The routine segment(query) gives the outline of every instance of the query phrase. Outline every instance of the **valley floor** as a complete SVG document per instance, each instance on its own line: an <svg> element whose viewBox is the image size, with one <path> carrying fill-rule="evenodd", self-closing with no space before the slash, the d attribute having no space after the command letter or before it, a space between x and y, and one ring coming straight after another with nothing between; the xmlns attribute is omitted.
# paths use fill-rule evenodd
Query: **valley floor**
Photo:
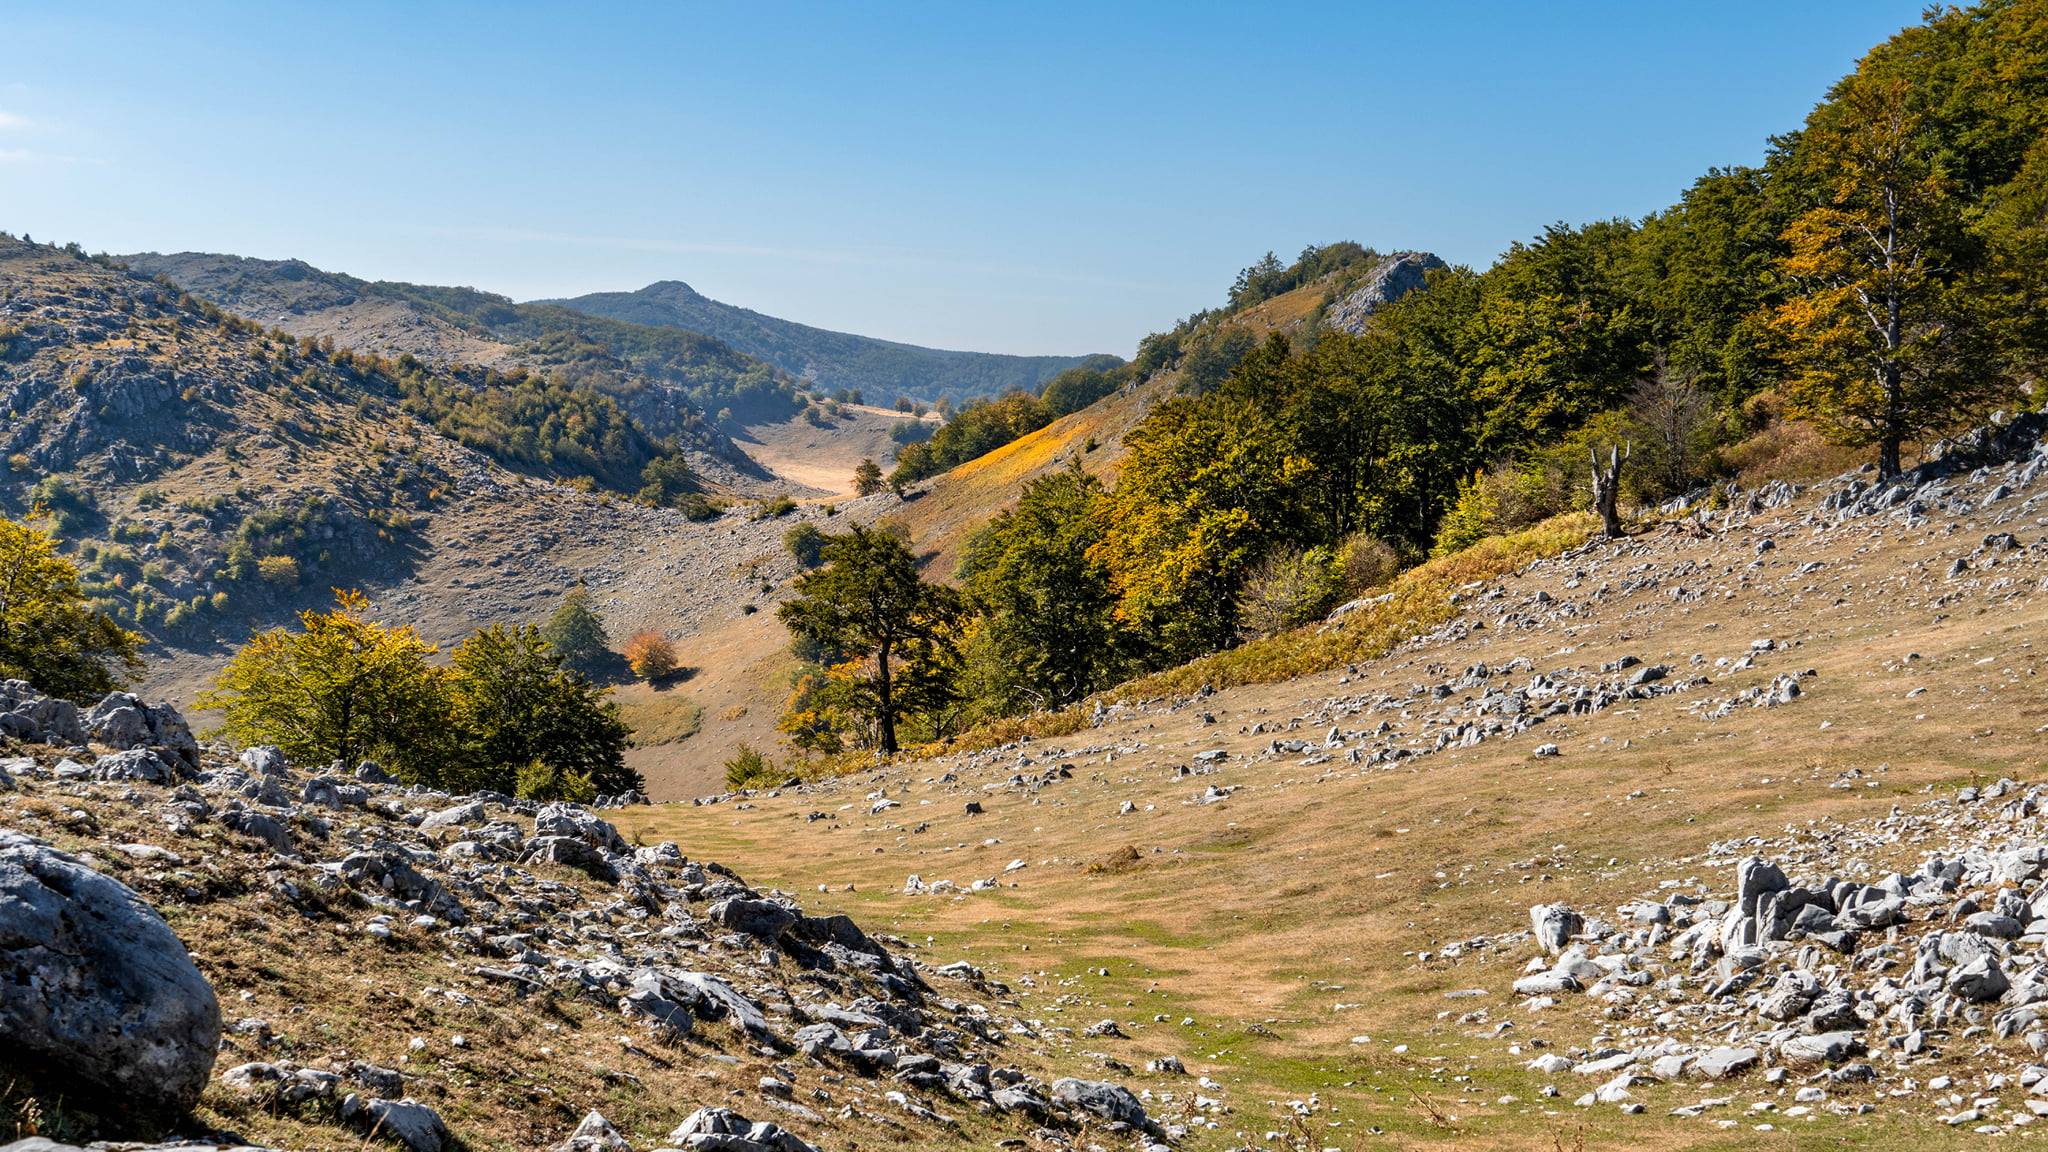
<svg viewBox="0 0 2048 1152"><path fill-rule="evenodd" d="M1073 737L954 755L795 790L622 812L626 834L729 862L753 878L975 965L1019 991L1026 1015L1055 1027L1074 1052L1113 1070L1176 1055L1188 1073L1132 1078L1175 1095L1202 1148L1259 1147L1936 1147L1985 1138L1936 1121L1953 1108L1928 1093L1881 1097L1844 1085L1833 1098L1877 1106L1770 1116L1802 1085L1747 1076L1705 1089L1732 1101L1695 1119L1665 1115L1703 1096L1698 1082L1639 1086L1644 1115L1571 1103L1595 1083L1529 1070L1532 1053L1599 1048L1613 1026L1587 997L1545 1008L1509 991L1536 945L1446 960L1446 945L1526 927L1531 904L1560 901L1601 913L1675 878L1732 890L1734 877L1705 871L1710 844L1794 827L1874 819L2004 777L2036 776L2048 701L2035 643L2048 616L2048 509L2039 486L1982 507L1988 479L1931 504L1840 518L1809 497L1767 511L1714 513L1578 552L1464 594L1462 618L1376 662L1294 681L1115 708ZM1598 702L1518 731L1480 708L1540 673L1554 690ZM1669 669L1656 691L1630 699L1628 658ZM1756 706L1784 677L1802 689L1788 704ZM1081 1034L1107 1017L1124 1037Z"/></svg>

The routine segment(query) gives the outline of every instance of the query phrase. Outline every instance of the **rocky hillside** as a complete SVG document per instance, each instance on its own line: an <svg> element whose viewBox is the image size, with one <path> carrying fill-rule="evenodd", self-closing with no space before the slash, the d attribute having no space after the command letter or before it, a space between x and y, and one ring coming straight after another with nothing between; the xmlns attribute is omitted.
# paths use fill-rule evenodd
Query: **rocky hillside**
<svg viewBox="0 0 2048 1152"><path fill-rule="evenodd" d="M1027 1018L1016 995L969 964L901 939L872 936L846 916L812 916L791 895L749 887L735 871L666 843L630 843L594 812L491 795L453 796L397 787L373 765L293 766L273 749L199 746L175 711L116 694L86 712L13 681L0 686L0 862L0 1018L11 1041L0 1055L0 1134L60 1140L173 1135L213 1145L356 1149L378 1143L418 1152L476 1149L667 1147L782 1152L883 1143L933 1147L1129 1134L1146 1142L1182 1136L1171 1094L1144 1100L1056 1048L1057 1025Z"/></svg>
<svg viewBox="0 0 2048 1152"><path fill-rule="evenodd" d="M825 885L814 906L961 950L978 968L1078 1020L1108 1015L1123 1035L1097 1043L1127 1067L1177 1054L1203 1083L1191 1147L1645 1147L1961 1146L2036 1124L2048 1034L2039 1012L2043 839L2037 745L2048 714L2035 639L2048 616L2048 446L2036 416L1951 445L1894 485L1857 472L1808 488L1778 483L1676 506L1626 541L1595 540L1512 574L1447 587L1445 609L1383 655L1311 675L1169 697L1111 696L1065 735L975 749L791 791L622 813L634 834L717 843L721 859L771 883ZM1383 609L1367 601L1328 625Z"/></svg>
<svg viewBox="0 0 2048 1152"><path fill-rule="evenodd" d="M708 334L747 354L827 390L858 389L872 402L887 403L902 395L933 403L945 395L958 402L1020 388L1035 391L1056 374L1091 358L1084 356L1019 356L935 349L812 327L709 299L680 281L661 281L632 292L610 292L542 302L617 321L675 328Z"/></svg>
<svg viewBox="0 0 2048 1152"><path fill-rule="evenodd" d="M1373 312L1411 292L1425 288L1427 275L1431 271L1447 269L1448 264L1430 252L1401 252L1385 257L1363 275L1361 282L1338 295L1327 305L1322 321L1328 328L1357 334L1363 332Z"/></svg>
<svg viewBox="0 0 2048 1152"><path fill-rule="evenodd" d="M285 623L300 608L325 606L333 586L362 588L386 618L411 624L445 647L488 622L539 622L580 582L610 620L614 643L645 627L676 639L687 671L680 682L633 694L628 715L650 735L631 755L663 797L711 790L737 742L772 745L774 715L786 693L784 644L771 610L796 570L780 538L796 518L831 525L879 516L893 496L854 501L830 517L816 504L762 519L746 502L707 522L575 486L562 468L518 468L451 440L415 414L381 371L274 334L172 288L61 250L0 239L0 412L0 507L15 516L39 503L53 513L90 596L149 639L143 691L187 702L250 631ZM885 437L886 417L869 416L860 426ZM452 388L468 384L437 372L430 378Z"/></svg>
<svg viewBox="0 0 2048 1152"><path fill-rule="evenodd" d="M141 254L119 257L119 263L145 275L161 277L232 312L298 336L330 341L341 347L392 357L407 354L438 364L466 364L543 373L596 389L620 402L656 436L677 437L711 459L710 471L728 482L765 476L726 440L717 415L757 419L789 417L798 409L787 376L713 338L693 332L615 323L550 305L523 305L480 290L370 281L315 268L297 260L264 260L205 253ZM741 476L725 475L719 464L741 468Z"/></svg>

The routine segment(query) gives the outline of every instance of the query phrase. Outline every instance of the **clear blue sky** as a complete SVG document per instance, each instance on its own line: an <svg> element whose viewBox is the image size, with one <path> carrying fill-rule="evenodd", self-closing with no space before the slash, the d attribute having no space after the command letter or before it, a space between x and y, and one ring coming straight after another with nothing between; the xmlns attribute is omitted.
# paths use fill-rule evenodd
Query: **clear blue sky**
<svg viewBox="0 0 2048 1152"><path fill-rule="evenodd" d="M1427 249L1478 267L1549 222L1642 214L1666 205L1707 166L1757 162L1768 134L1791 128L1866 48L1918 17L1921 0L1747 3L938 4L247 4L0 3L0 229L112 251L195 249L304 260L364 277L472 285L527 299L683 279L716 298L814 324L941 346L1017 352L1131 352L1138 337L1219 300L1235 271L1263 254L1336 239Z"/></svg>

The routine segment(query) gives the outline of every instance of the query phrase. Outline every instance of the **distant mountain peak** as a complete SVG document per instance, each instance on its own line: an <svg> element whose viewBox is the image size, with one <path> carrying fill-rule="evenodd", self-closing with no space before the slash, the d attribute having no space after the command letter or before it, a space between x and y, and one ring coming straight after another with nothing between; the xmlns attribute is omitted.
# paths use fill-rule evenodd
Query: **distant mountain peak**
<svg viewBox="0 0 2048 1152"><path fill-rule="evenodd" d="M699 332L825 389L858 389L881 403L899 395L930 402L945 396L961 401L1020 388L1036 391L1053 376L1088 359L1084 356L1022 356L931 348L815 327L709 298L681 280L659 280L635 291L594 293L574 298L537 301L609 320Z"/></svg>

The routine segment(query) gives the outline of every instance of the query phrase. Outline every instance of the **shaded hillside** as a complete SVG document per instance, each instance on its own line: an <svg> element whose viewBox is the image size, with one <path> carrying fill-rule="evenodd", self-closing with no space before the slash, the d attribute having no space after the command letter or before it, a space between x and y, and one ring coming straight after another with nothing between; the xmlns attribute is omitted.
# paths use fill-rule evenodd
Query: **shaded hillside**
<svg viewBox="0 0 2048 1152"><path fill-rule="evenodd" d="M91 598L148 640L143 688L186 704L251 631L286 623L297 610L326 603L334 586L363 588L384 620L416 626L428 641L447 646L483 624L543 621L573 586L587 587L607 618L615 645L644 627L676 638L685 667L714 685L727 662L749 666L756 654L696 640L744 621L762 621L796 569L781 541L791 517L754 520L744 506L708 522L628 500L555 440L544 464L516 457L519 434L539 439L552 418L497 427L534 414L498 400L567 401L577 424L599 423L608 398L566 385L528 391L475 369L405 367L265 329L153 280L66 251L0 238L0 485L0 515L46 506ZM759 738L742 720L750 702L771 719L784 690L770 670L738 679L746 701L726 701L687 739L671 725L649 738L683 742L644 754L704 781L737 740ZM687 710L692 687L687 679L662 697ZM630 448L633 425L613 423ZM760 651L780 659L780 638Z"/></svg>
<svg viewBox="0 0 2048 1152"><path fill-rule="evenodd" d="M935 349L817 328L712 300L679 281L662 281L633 292L596 293L570 299L535 302L560 305L591 315L643 325L660 325L709 334L744 352L828 390L860 389L868 401L885 403L904 395L932 403L945 396L958 401L1019 388L1034 390L1060 372L1084 361L1086 356L1021 356Z"/></svg>
<svg viewBox="0 0 2048 1152"><path fill-rule="evenodd" d="M551 306L517 304L504 297L472 289L366 281L292 260L274 261L204 253L143 254L119 258L132 270L167 279L234 312L297 335L330 340L343 347L387 355L409 354L438 363L466 363L539 372L613 396L657 436L671 436L709 458L740 470L739 481L756 470L726 439L719 419L775 419L798 411L793 381L774 368L700 333L614 322Z"/></svg>

